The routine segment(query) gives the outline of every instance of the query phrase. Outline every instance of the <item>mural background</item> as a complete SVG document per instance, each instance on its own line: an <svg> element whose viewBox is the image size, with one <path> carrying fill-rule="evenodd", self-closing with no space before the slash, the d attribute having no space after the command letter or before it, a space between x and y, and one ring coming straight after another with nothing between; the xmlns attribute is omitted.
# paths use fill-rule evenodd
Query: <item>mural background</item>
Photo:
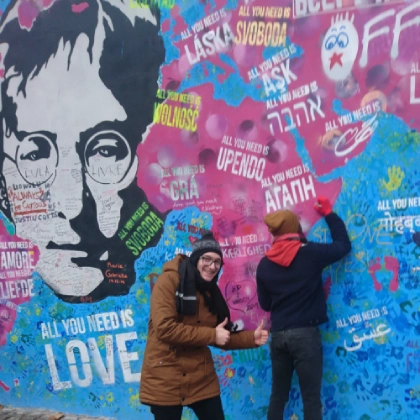
<svg viewBox="0 0 420 420"><path fill-rule="evenodd" d="M262 220L265 213L286 207L298 213L305 231L315 241L329 241L328 229L312 207L317 195L328 196L349 229L353 246L351 254L325 272L325 291L330 322L322 328L325 357L323 396L325 419L409 419L420 415L420 274L419 77L420 1L367 2L243 1L116 1L20 0L0 3L3 15L0 39L2 90L2 203L0 215L0 402L6 405L49 408L68 412L121 418L151 418L148 407L139 405L139 379L147 332L150 292L163 264L177 253L188 253L202 228L211 228L222 245L226 263L219 284L229 304L233 319L244 328L253 328L269 316L258 308L254 270L271 241ZM268 346L252 351L214 352L227 419L258 419L266 416L271 380ZM303 419L298 385L295 381L285 418ZM194 417L185 409L185 420Z"/></svg>

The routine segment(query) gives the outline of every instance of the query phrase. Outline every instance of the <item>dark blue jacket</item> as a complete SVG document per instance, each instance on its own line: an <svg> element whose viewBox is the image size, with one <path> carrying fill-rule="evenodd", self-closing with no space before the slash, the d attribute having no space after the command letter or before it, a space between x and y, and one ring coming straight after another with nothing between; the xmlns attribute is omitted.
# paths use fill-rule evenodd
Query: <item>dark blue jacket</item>
<svg viewBox="0 0 420 420"><path fill-rule="evenodd" d="M263 310L271 312L271 328L273 332L296 328L318 325L328 321L322 282L322 272L324 268L344 257L351 249L351 245L344 222L337 214L331 213L324 218L330 229L333 242L328 244L309 242L301 246L289 267L283 267L271 261L266 257L261 260L257 268L257 288L259 304Z"/></svg>

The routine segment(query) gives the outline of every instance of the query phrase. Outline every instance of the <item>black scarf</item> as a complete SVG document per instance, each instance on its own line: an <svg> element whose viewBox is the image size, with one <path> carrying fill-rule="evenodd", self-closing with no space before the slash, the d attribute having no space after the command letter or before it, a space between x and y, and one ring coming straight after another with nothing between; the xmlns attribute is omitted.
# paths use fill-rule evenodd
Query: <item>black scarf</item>
<svg viewBox="0 0 420 420"><path fill-rule="evenodd" d="M195 267L191 265L189 258L185 258L181 263L178 270L180 275L180 281L176 293L176 305L178 313L182 315L195 315L197 310L197 300L196 293L197 289L203 295L205 303L211 313L217 315L217 323L220 324L228 317L228 322L224 328L232 332L236 332L237 326L230 321L230 312L225 300L217 284L218 274L210 281L205 281L201 276L199 272ZM209 292L210 296L206 293Z"/></svg>

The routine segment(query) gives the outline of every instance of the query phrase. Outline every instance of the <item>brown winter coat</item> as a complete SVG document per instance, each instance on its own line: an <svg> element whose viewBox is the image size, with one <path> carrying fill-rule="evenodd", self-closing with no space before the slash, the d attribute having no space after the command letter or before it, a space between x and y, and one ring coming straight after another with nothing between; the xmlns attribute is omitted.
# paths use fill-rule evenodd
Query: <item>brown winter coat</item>
<svg viewBox="0 0 420 420"><path fill-rule="evenodd" d="M208 345L215 346L217 319L216 315L211 314L205 305L203 296L197 292L197 313L193 316L182 316L177 313L175 296L179 281L178 266L185 256L179 255L164 265L163 272L156 281L151 298L151 314L148 327L148 337L143 362L140 385L140 399L143 404L154 405L189 405L195 402L220 395L220 389L211 354ZM232 334L228 345L223 349L239 349L255 347L253 331L248 331Z"/></svg>

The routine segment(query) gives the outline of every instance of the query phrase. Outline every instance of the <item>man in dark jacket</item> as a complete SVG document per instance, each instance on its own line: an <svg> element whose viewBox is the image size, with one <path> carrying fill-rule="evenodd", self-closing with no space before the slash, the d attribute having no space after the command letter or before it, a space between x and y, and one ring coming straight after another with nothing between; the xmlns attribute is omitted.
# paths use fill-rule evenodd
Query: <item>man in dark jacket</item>
<svg viewBox="0 0 420 420"><path fill-rule="evenodd" d="M257 287L260 306L266 311L271 311L272 336L271 345L272 373L272 390L268 412L268 420L283 418L283 411L288 400L293 372L296 368L303 402L305 420L322 420L321 387L323 368L323 355L321 339L318 325L328 321L322 283L322 272L325 267L339 260L351 251L351 245L344 222L337 214L333 213L329 200L320 196L314 207L324 216L329 227L333 242L328 244L320 244L307 241L302 232L298 217L290 210L282 210L266 215L264 220L273 238L273 244L259 264L257 270Z"/></svg>

